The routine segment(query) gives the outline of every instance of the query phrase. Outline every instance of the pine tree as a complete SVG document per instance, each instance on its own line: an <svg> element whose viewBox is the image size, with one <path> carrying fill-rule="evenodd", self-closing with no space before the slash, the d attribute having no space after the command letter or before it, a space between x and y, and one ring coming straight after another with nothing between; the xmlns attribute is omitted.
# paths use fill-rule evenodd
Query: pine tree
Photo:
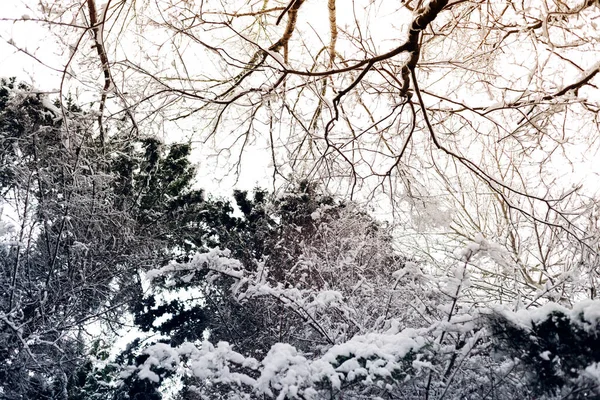
<svg viewBox="0 0 600 400"><path fill-rule="evenodd" d="M195 171L188 158L192 148L187 144L164 145L156 140L124 136L124 127L111 127L118 132L101 144L95 130L95 120L69 100L60 105L13 79L0 83L0 194L16 215L17 223L10 245L0 248L0 354L5 361L0 366L0 386L7 399L23 396L65 397L67 390L87 385L92 371L87 352L91 345L84 333L90 324L111 324L118 327L124 313L140 305L142 291L139 273L174 258L184 260L189 252L204 246L211 236L201 218L206 204L203 192L192 188ZM85 380L80 376L83 371L87 371Z"/></svg>

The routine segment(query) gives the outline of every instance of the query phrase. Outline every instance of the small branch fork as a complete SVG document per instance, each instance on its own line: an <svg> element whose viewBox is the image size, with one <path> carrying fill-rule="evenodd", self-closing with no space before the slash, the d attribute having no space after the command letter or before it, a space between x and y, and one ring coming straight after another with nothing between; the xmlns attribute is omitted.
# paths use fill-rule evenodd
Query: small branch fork
<svg viewBox="0 0 600 400"><path fill-rule="evenodd" d="M418 83L414 69L411 69L411 75L414 89L417 96L419 105L422 111L424 120L429 134L435 147L456 160L488 185L510 209L514 210L530 218L535 222L562 230L580 243L594 254L597 254L596 250L582 240L575 231L570 228L574 225L552 204L558 202L565 198L565 196L559 199L551 200L526 193L513 188L509 186L485 172L478 166L468 159L452 151L440 143L436 135L428 116ZM517 195L541 202L546 205L547 209L555 213L566 221L567 227L561 224L549 222L547 219L542 219L536 216L534 211L529 212L512 203L507 197L505 193L502 189L506 190Z"/></svg>
<svg viewBox="0 0 600 400"><path fill-rule="evenodd" d="M326 124L324 137L326 142L327 147L324 153L325 156L329 149L333 148L354 170L353 164L341 150L330 141L329 135L335 123L339 118L339 108L342 98L359 84L370 70L378 63L396 56L402 53L410 53L410 57L402 69L402 79L401 96L405 98L409 98L409 81L410 71L413 71L417 64L419 58L420 52L419 40L421 32L432 22L448 3L448 0L433 0L426 6L419 8L409 30L409 35L407 41L400 46L385 54L361 61L352 66L340 69L323 72L309 73L318 76L335 74L352 70L365 66L364 68L354 81L346 88L338 92L333 101L333 118ZM352 188L352 194L357 184L356 174L354 172L354 180ZM286 70L286 73L292 74L305 75L296 71ZM403 154L408 144L408 140L402 151ZM395 166L399 163L400 159L398 157Z"/></svg>
<svg viewBox="0 0 600 400"><path fill-rule="evenodd" d="M405 43L386 53L359 61L350 66L322 71L304 71L291 69L286 65L285 58L283 64L280 59L274 56L272 52L279 52L282 48L287 54L287 47L296 26L298 12L305 0L292 0L280 15L276 23L279 24L284 14L288 14L288 21L285 29L280 39L270 46L268 50L260 49L251 59L248 63L248 67L235 81L234 87L259 68L270 55L280 67L280 72L285 75L295 75L309 77L325 77L357 70L364 68L355 81L346 89L337 94L340 99L359 83L369 70L378 63L392 58L400 54L408 52L413 53L407 65L416 65L419 55L419 40L420 32L426 28L448 4L449 0L434 0L418 10L409 30L409 38ZM335 2L329 0L331 40L329 51L331 53L335 51L335 43L337 39L337 29L333 25L335 21ZM243 37L240 33L237 34Z"/></svg>
<svg viewBox="0 0 600 400"><path fill-rule="evenodd" d="M420 33L431 23L448 3L448 0L433 0L427 6L420 8L410 27L408 40L400 46L385 54L361 61L352 66L336 70L311 73L309 74L328 75L350 71L366 65L363 70L350 86L339 92L333 100L334 110L334 118L327 124L326 131L326 138L333 125L333 122L339 118L338 106L342 97L355 87L364 77L375 64L406 52L411 54L407 64L403 67L402 74L403 81L402 94L405 97L408 93L408 89L409 85L408 81L409 71L415 68L419 58L420 53L419 42ZM297 71L293 71L287 70L286 73L304 75Z"/></svg>
<svg viewBox="0 0 600 400"><path fill-rule="evenodd" d="M105 135L103 124L103 116L108 92L111 86L112 79L110 71L109 62L102 38L102 33L106 16L106 13L103 13L103 20L98 23L98 18L95 0L87 0L88 9L91 29L94 39L94 46L96 49L101 62L104 78L104 86L102 92L101 100L99 108L98 121L100 132L100 136L102 147L104 147ZM111 2L109 0L105 7L107 11Z"/></svg>
<svg viewBox="0 0 600 400"><path fill-rule="evenodd" d="M96 49L98 55L101 63L101 68L103 73L104 81L98 113L97 120L99 126L101 145L104 150L106 134L103 122L103 118L109 91L114 89L114 94L119 98L124 105L124 112L130 120L132 125L132 130L136 132L139 131L137 121L130 106L122 93L117 89L113 78L104 40L104 30L111 7L112 0L107 0L107 2L103 7L103 11L99 17L96 6L95 0L87 0L87 5L89 17L89 26L86 31L91 31L94 43L92 47ZM121 7L126 3L122 0L116 7ZM79 44L83 37L82 35L77 43ZM72 55L69 63L74 59ZM65 66L65 75L67 68ZM62 91L62 83L61 85L61 93Z"/></svg>

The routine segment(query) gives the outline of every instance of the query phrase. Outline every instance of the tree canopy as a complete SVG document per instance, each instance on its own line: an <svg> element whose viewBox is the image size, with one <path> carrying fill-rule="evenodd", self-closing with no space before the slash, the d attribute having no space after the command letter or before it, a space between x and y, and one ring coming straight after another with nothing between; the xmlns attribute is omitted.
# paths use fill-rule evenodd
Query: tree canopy
<svg viewBox="0 0 600 400"><path fill-rule="evenodd" d="M598 334L599 168L599 1L577 0L405 0L396 3L379 0L335 1L290 0L234 1L172 0L22 0L10 4L0 19L0 52L9 62L0 65L0 399L295 399L349 398L354 399L584 399L600 396ZM3 68L28 59L44 79L2 78Z"/></svg>

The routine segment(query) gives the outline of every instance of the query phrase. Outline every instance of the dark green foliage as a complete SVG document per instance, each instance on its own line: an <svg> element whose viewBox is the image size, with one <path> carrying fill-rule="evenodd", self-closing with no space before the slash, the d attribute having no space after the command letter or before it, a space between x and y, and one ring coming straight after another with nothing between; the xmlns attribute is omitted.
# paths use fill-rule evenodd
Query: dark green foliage
<svg viewBox="0 0 600 400"><path fill-rule="evenodd" d="M410 349L401 360L395 360L397 361L401 361L402 368L394 368L388 376L387 371L379 375L375 374L381 380L387 383L393 383L401 382L415 372L411 364L417 359L417 353ZM367 371L369 362L375 362L381 360L376 356L372 356L367 358L358 356L354 354L348 354L350 355L338 356L333 364L334 368L337 368L345 362L349 360L355 359L359 366ZM351 380L346 374L342 378L346 384L353 384L366 379L366 376L358 374ZM422 357L424 353L422 348L419 353ZM420 361L429 361L424 358L420 357Z"/></svg>
<svg viewBox="0 0 600 400"><path fill-rule="evenodd" d="M157 383L146 380L135 379L134 376L126 379L123 385L117 391L112 400L161 400L162 396L158 389L161 383Z"/></svg>
<svg viewBox="0 0 600 400"><path fill-rule="evenodd" d="M317 223L312 216L314 212L324 207L327 209L326 214L329 218L335 218L337 210L344 207L343 203L336 204L332 197L319 193L317 185L307 181L301 181L291 187L280 196L274 196L261 189L255 189L251 195L245 191L234 191L234 197L237 207L243 214L242 218L237 219L220 232L222 246L232 251L232 256L243 262L247 268L252 269L256 260L264 260L271 272L280 277L285 274L285 268L293 265L295 258L299 255L300 247L304 240L309 240L314 232Z"/></svg>
<svg viewBox="0 0 600 400"><path fill-rule="evenodd" d="M126 151L117 155L111 168L116 174L116 184L115 191L118 195L118 208L128 211L135 217L138 228L138 235L146 236L151 242L162 243L162 250L168 252L170 257L184 262L192 252L219 245L217 230L226 229L232 226L233 219L230 215L233 210L227 202L206 199L203 190L193 188L195 169L189 160L191 148L188 144L165 145L154 139L148 138L127 144Z"/></svg>
<svg viewBox="0 0 600 400"><path fill-rule="evenodd" d="M232 257L242 262L247 270L255 270L258 262L264 262L275 280L285 276L300 254L303 241L309 241L316 223L311 214L325 206L329 207L326 213L331 219L343 204L335 204L331 197L320 195L314 185L303 182L278 198L259 188L251 192L235 191L233 197L241 216L234 216L234 209L228 202L216 200L206 200L200 208L187 207L183 216L185 223L203 228L177 238L198 244L196 249L215 247L230 249ZM270 347L278 340L291 340L295 327L303 326L305 322L287 308L268 297L255 299L251 302L238 302L230 295L231 278L222 277L208 285L204 284L205 274L197 272L192 280L186 281L176 280L167 287L160 278L153 282L160 291L173 291L188 289L201 293L202 305L192 305L176 300L161 303L152 295L140 300L135 309L135 322L142 330L159 333L168 337L170 345L178 345L186 341L201 340L206 333L210 334L211 341L217 342L223 340L235 344L237 351L254 355L266 354ZM281 316L278 336L273 334L272 316L270 312ZM148 152L144 158L155 160L147 170L160 171L160 162ZM150 207L156 203L147 195L143 203ZM152 183L146 187L159 188L165 185ZM154 144L150 144L146 149L154 149ZM188 259L175 257L182 262ZM148 192L156 193L157 189ZM162 323L155 322L160 318Z"/></svg>
<svg viewBox="0 0 600 400"><path fill-rule="evenodd" d="M85 357L85 343L75 343L74 333L82 322L90 322L97 314L105 320L118 322L130 305L142 299L138 271L156 267L173 258L185 261L188 254L214 241L214 234L205 221L215 218L226 203L207 203L201 190L193 189L194 169L188 159L191 149L187 144L165 145L154 139L141 139L123 136L107 137L102 147L94 132L94 118L89 118L70 98L64 101L63 116L41 95L12 79L0 81L0 194L21 212L27 211L26 222L21 229L22 241L28 246L8 246L0 249L0 312L10 315L15 326L22 326L22 340L5 324L0 324L0 385L6 398L19 397L33 389L43 399L43 393L63 390L68 380L74 399L101 394L102 378ZM203 330L203 310L186 308L179 303L172 320L164 323L162 329L172 334L175 341L198 336ZM30 345L35 360L22 347L29 337L38 337L44 342ZM9 391L3 382L13 382ZM230 208L221 214L229 215Z"/></svg>
<svg viewBox="0 0 600 400"><path fill-rule="evenodd" d="M596 384L591 384L581 377L581 372L587 367L596 362L600 362L600 324L584 320L583 312L574 319L560 311L552 311L543 319L537 322L532 322L530 329L515 324L499 315L491 317L490 322L497 351L501 353L520 360L528 378L527 385L538 395L546 394L551 395L573 392L569 398L590 398L598 394Z"/></svg>
<svg viewBox="0 0 600 400"><path fill-rule="evenodd" d="M302 180L288 190L284 195L279 198L275 199L275 204L278 210L282 225L287 225L305 227L313 226L314 222L311 214L323 206L328 206L333 208L338 207L344 207L343 203L336 204L334 200L331 196L320 193L317 184L313 182ZM334 213L330 209L328 213Z"/></svg>
<svg viewBox="0 0 600 400"><path fill-rule="evenodd" d="M173 346L177 346L186 341L192 341L201 340L204 332L208 325L208 319L205 307L199 306L188 307L185 303L179 300L175 300L157 305L154 296L148 296L134 305L135 324L144 332L158 332L169 337L169 344ZM160 324L156 325L154 321L167 316Z"/></svg>
<svg viewBox="0 0 600 400"><path fill-rule="evenodd" d="M136 373L130 375L121 380L119 386L111 388L108 399L113 400L129 400L133 399L144 400L158 400L162 399L162 395L159 390L163 379L173 376L174 372L166 370L162 368L153 368L153 371L161 377L159 382L154 382L147 379L139 379ZM139 352L143 348L141 339L136 339L128 345L127 348L118 355L115 360L115 365L123 366L124 365L141 365L147 360L148 355ZM112 379L117 379L114 375Z"/></svg>
<svg viewBox="0 0 600 400"><path fill-rule="evenodd" d="M273 244L268 241L276 230L276 224L274 220L273 215L269 215L267 208L267 193L260 189L256 189L250 199L247 191L234 191L234 198L237 206L243 215L241 218L236 218L233 225L220 230L221 242L223 247L232 251L232 256L241 261L247 266L251 266L255 260L261 260L269 251L269 246Z"/></svg>
<svg viewBox="0 0 600 400"><path fill-rule="evenodd" d="M114 400L158 400L162 399L162 395L159 390L161 382L154 382L147 379L140 379L134 374L122 380L119 386L111 391L109 399ZM136 357L132 364L142 364L147 358L146 354ZM161 369L155 369L156 373L163 376L167 376L170 375Z"/></svg>
<svg viewBox="0 0 600 400"><path fill-rule="evenodd" d="M109 363L102 367L96 367L92 359L102 362L108 361L110 349L110 344L100 339L96 339L92 344L87 356L89 360L82 364L71 376L68 383L68 400L106 400L111 399L114 389L112 385L118 370L116 365Z"/></svg>
<svg viewBox="0 0 600 400"><path fill-rule="evenodd" d="M59 134L60 122L55 115L44 108L41 95L28 94L32 89L21 83L17 84L15 78L0 80L0 195L4 195L12 188L20 184L18 176L24 166L31 168L31 163L43 149L51 148L59 143Z"/></svg>

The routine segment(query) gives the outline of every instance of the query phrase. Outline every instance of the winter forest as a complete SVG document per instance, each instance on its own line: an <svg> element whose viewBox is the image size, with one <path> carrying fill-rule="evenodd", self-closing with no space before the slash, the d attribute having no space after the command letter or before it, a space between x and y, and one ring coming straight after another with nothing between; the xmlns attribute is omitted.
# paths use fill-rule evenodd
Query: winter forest
<svg viewBox="0 0 600 400"><path fill-rule="evenodd" d="M600 2L591 0L4 0L0 6L0 400L56 399L67 400L331 399L516 400L600 399L600 77Z"/></svg>

